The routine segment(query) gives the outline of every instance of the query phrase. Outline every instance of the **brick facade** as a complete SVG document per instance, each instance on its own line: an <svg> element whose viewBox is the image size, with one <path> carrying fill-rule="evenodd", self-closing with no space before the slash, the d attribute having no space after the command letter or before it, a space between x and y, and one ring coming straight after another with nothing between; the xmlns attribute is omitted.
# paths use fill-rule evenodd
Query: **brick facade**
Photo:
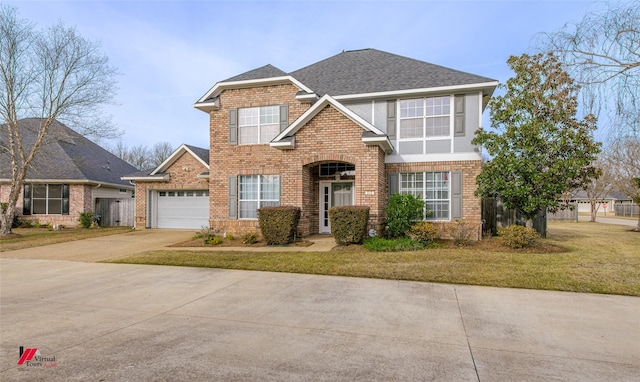
<svg viewBox="0 0 640 382"><path fill-rule="evenodd" d="M134 227L137 229L143 229L149 227L148 217L148 207L147 209L149 191L162 190L208 190L208 180L203 178L198 178L198 175L209 170L205 165L189 153L185 152L171 164L169 168L164 172L170 175L170 181L136 181L135 186L135 216Z"/></svg>

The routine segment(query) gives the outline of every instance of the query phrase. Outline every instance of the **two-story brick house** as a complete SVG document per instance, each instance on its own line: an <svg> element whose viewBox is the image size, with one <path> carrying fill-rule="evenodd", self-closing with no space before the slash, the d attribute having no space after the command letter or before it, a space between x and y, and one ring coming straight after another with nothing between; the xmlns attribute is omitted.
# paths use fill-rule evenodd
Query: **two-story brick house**
<svg viewBox="0 0 640 382"><path fill-rule="evenodd" d="M411 193L426 201L426 209L433 212L425 219L447 223L462 219L481 228L481 207L479 198L474 196L476 175L481 171L481 149L471 143L474 133L481 125L483 111L497 84L495 80L372 49L344 52L314 64L289 73L268 65L217 83L196 102L194 107L210 115L210 144L209 213L211 227L221 231L240 233L257 230L257 207L276 205L295 205L302 209L299 231L304 235L331 232L327 209L339 205L365 205L370 207L370 227L380 231L383 227L388 196L394 192Z"/></svg>

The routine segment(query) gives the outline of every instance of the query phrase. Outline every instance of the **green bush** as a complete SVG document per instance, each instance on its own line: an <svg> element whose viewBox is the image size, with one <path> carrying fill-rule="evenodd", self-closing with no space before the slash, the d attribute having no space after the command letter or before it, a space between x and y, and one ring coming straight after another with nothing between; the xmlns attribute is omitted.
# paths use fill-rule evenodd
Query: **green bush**
<svg viewBox="0 0 640 382"><path fill-rule="evenodd" d="M437 238L438 234L438 228L434 224L424 221L416 223L411 227L407 233L408 237L413 240L421 243L427 245L432 242Z"/></svg>
<svg viewBox="0 0 640 382"><path fill-rule="evenodd" d="M389 200L387 207L386 236L390 238L403 237L416 221L419 221L423 219L424 202L421 200L410 194L403 194L395 193Z"/></svg>
<svg viewBox="0 0 640 382"><path fill-rule="evenodd" d="M476 231L473 225L469 223L462 220L457 220L448 227L448 231L454 241L456 245L464 245L469 244L472 240L472 238Z"/></svg>
<svg viewBox="0 0 640 382"><path fill-rule="evenodd" d="M539 237L539 234L533 228L514 225L505 227L498 229L498 234L502 239L503 243L511 248L517 249L518 248L526 248L534 245Z"/></svg>
<svg viewBox="0 0 640 382"><path fill-rule="evenodd" d="M372 237L365 240L363 245L367 250L375 252L394 252L411 251L420 250L425 248L424 244L406 237L394 239L389 239L378 237Z"/></svg>
<svg viewBox="0 0 640 382"><path fill-rule="evenodd" d="M227 233L225 237L225 239L232 241L236 239L235 238L234 235Z"/></svg>
<svg viewBox="0 0 640 382"><path fill-rule="evenodd" d="M223 241L221 237L216 236L212 236L205 240L205 244L214 245L218 245L222 243Z"/></svg>
<svg viewBox="0 0 640 382"><path fill-rule="evenodd" d="M252 231L241 236L242 243L245 244L253 244L257 242L257 235L254 233Z"/></svg>
<svg viewBox="0 0 640 382"><path fill-rule="evenodd" d="M94 214L94 213L90 211L88 212L81 212L79 218L79 224L81 228L91 228L93 222Z"/></svg>
<svg viewBox="0 0 640 382"><path fill-rule="evenodd" d="M299 207L291 206L272 206L258 209L259 226L263 237L268 245L278 245L287 244L294 241L296 237L298 224L300 218L301 210Z"/></svg>
<svg viewBox="0 0 640 382"><path fill-rule="evenodd" d="M369 214L370 208L366 206L341 206L337 207L333 207L329 209L329 215L331 227L336 243L340 245L359 244L367 237L367 230L369 219Z"/></svg>

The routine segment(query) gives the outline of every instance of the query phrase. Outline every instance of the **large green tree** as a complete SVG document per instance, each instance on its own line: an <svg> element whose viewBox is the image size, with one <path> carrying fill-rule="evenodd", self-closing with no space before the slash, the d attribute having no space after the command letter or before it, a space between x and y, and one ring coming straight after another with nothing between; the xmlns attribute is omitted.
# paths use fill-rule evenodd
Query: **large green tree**
<svg viewBox="0 0 640 382"><path fill-rule="evenodd" d="M504 91L504 95L494 97L490 103L491 123L495 131L478 130L473 142L484 146L491 158L483 167L481 174L477 178L478 187L476 195L501 198L507 208L515 208L527 218L527 225L532 227L535 216L541 211L548 209L552 212L565 207L561 197L567 191L585 186L598 172L592 164L600 150L600 143L594 142L593 133L596 128L595 118L590 114L580 120L576 118L578 87L552 54L524 55L517 57L512 55L507 62L515 75L498 88Z"/></svg>

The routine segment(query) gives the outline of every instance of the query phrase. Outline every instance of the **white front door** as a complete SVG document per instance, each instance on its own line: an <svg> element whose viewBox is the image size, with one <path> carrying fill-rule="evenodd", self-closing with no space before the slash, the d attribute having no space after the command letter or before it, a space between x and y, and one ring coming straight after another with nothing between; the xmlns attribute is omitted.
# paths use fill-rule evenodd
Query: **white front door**
<svg viewBox="0 0 640 382"><path fill-rule="evenodd" d="M331 233L331 229L329 215L329 210L331 207L342 206L348 206L353 205L354 195L354 191L353 182L336 181L334 182L320 182L320 204L319 208L320 216L320 233Z"/></svg>

